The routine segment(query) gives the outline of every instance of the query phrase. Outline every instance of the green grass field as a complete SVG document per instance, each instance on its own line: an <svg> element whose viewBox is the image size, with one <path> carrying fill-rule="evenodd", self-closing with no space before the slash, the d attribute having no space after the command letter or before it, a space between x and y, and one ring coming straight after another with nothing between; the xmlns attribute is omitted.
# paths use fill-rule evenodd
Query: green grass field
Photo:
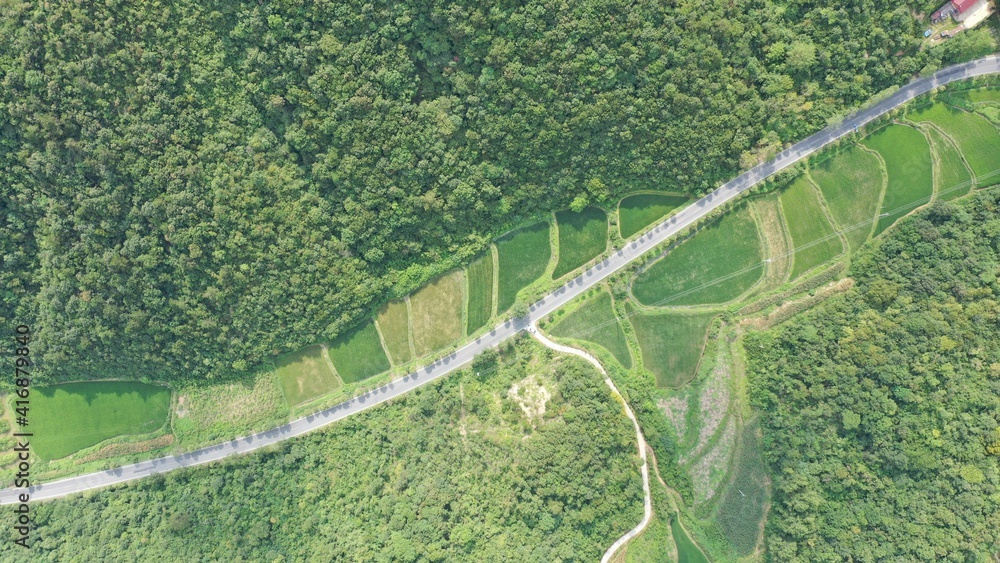
<svg viewBox="0 0 1000 563"><path fill-rule="evenodd" d="M337 337L330 345L328 353L337 371L345 384L360 381L388 370L390 366L387 356L381 344L373 321L369 321Z"/></svg>
<svg viewBox="0 0 1000 563"><path fill-rule="evenodd" d="M934 128L928 128L927 133L932 141L931 145L938 158L938 165L935 170L935 176L938 192L938 197L943 200L952 200L967 194L972 188L972 177L962 158L961 154L946 137Z"/></svg>
<svg viewBox="0 0 1000 563"><path fill-rule="evenodd" d="M467 268L468 292L468 304L466 333L471 334L486 324L493 314L494 262L492 252L488 251L473 261Z"/></svg>
<svg viewBox="0 0 1000 563"><path fill-rule="evenodd" d="M810 175L819 187L839 228L845 230L845 235L852 249L857 249L868 239L876 216L883 187L882 164L876 156L853 144L847 149L827 159L810 170Z"/></svg>
<svg viewBox="0 0 1000 563"><path fill-rule="evenodd" d="M781 193L780 198L782 209L792 240L794 252L790 279L794 279L811 269L832 259L843 252L843 245L823 210L816 190L806 176L799 176L792 184Z"/></svg>
<svg viewBox="0 0 1000 563"><path fill-rule="evenodd" d="M410 297L414 347L417 357L440 350L462 338L463 334L463 314L465 284L464 271L459 268L440 277L420 289Z"/></svg>
<svg viewBox="0 0 1000 563"><path fill-rule="evenodd" d="M744 558L755 550L760 529L769 499L767 470L761 458L759 440L756 434L756 426L748 424L743 430L742 447L733 468L735 472L732 482L721 499L715 519L725 535L739 556Z"/></svg>
<svg viewBox="0 0 1000 563"><path fill-rule="evenodd" d="M1000 168L1000 131L982 116L956 109L941 103L938 103L913 113L908 116L913 121L934 123L954 140L965 157L977 179L977 186L982 187L1000 183L1000 172L995 171Z"/></svg>
<svg viewBox="0 0 1000 563"><path fill-rule="evenodd" d="M408 309L405 300L396 300L388 303L381 308L377 317L378 328L382 335L386 350L392 362L396 365L404 364L412 359L413 355L410 347Z"/></svg>
<svg viewBox="0 0 1000 563"><path fill-rule="evenodd" d="M929 201L933 191L932 163L929 145L923 134L914 128L901 125L890 125L861 141L864 145L878 152L884 160L888 177L887 186L880 212L885 217L880 217L875 234L881 233L901 217Z"/></svg>
<svg viewBox="0 0 1000 563"><path fill-rule="evenodd" d="M551 245L549 239L549 223L539 222L517 230L497 240L499 274L497 314L503 313L513 305L519 291L543 275L551 257Z"/></svg>
<svg viewBox="0 0 1000 563"><path fill-rule="evenodd" d="M702 230L641 273L633 282L632 293L641 304L673 306L721 303L729 301L743 294L759 280L763 271L761 242L756 226L748 208L743 207Z"/></svg>
<svg viewBox="0 0 1000 563"><path fill-rule="evenodd" d="M276 372L286 399L290 405L294 406L313 398L341 387L342 383L329 366L323 355L321 346L313 345L280 357L275 362Z"/></svg>
<svg viewBox="0 0 1000 563"><path fill-rule="evenodd" d="M589 300L580 307L562 318L552 327L551 332L556 337L569 338L591 342L605 348L626 368L631 368L632 362L625 335L620 326L614 314L611 297L606 291L601 291L598 296Z"/></svg>
<svg viewBox="0 0 1000 563"><path fill-rule="evenodd" d="M597 256L606 249L608 237L608 226L607 215L603 210L593 207L589 207L578 213L568 210L556 213L559 245L558 262L553 274L553 279L557 279L583 265Z"/></svg>
<svg viewBox="0 0 1000 563"><path fill-rule="evenodd" d="M627 239L689 201L687 197L661 194L638 194L622 199L619 205L619 230L622 237Z"/></svg>
<svg viewBox="0 0 1000 563"><path fill-rule="evenodd" d="M706 335L714 313L688 314L633 314L631 319L641 351L644 367L655 375L658 387L678 388L688 382L696 375L696 371L705 343Z"/></svg>
<svg viewBox="0 0 1000 563"><path fill-rule="evenodd" d="M34 434L30 440L33 452L46 461L62 458L85 448L117 436L149 433L161 429L167 420L170 406L171 391L165 387L134 382L108 381L93 381L63 384L36 388L31 392L29 416L30 426L26 429Z"/></svg>

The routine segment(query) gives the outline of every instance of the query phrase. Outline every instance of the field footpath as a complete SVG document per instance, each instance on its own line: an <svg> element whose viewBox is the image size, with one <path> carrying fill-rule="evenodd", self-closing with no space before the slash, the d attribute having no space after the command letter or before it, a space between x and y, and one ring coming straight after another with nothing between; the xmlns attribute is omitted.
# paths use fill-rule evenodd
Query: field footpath
<svg viewBox="0 0 1000 563"><path fill-rule="evenodd" d="M856 129L923 94L950 83L978 76L1000 73L1000 55L993 55L970 62L951 66L909 83L876 104L869 106L785 149L768 162L755 166L647 230L639 237L529 307L528 315L507 321L437 361L400 378L329 408L306 416L269 430L231 440L186 453L168 456L33 486L28 489L10 488L0 490L0 505L15 504L20 494L29 493L32 501L50 499L130 481L187 467L191 467L260 449L312 431L395 398L456 370L471 362L476 355L505 341L584 293L589 289L694 224L701 218L722 207L762 181L807 157L829 144L853 133Z"/></svg>

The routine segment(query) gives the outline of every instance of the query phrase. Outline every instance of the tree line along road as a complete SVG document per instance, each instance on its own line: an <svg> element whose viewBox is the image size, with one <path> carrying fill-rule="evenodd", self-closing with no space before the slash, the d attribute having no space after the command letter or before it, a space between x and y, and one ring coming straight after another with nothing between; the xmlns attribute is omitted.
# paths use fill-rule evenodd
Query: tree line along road
<svg viewBox="0 0 1000 563"><path fill-rule="evenodd" d="M757 184L878 117L921 95L945 84L977 76L1000 73L1000 54L965 63L951 66L905 85L888 97L845 118L843 122L828 127L791 146L769 161L748 170L649 230L633 241L529 307L528 315L507 321L447 356L408 375L327 409L269 430L184 453L140 462L112 469L31 486L26 492L24 488L8 488L0 491L0 505L16 503L18 494L29 493L32 501L50 499L130 481L187 467L191 467L256 450L312 431L397 397L466 365L479 353L504 341L564 305L590 288Z"/></svg>

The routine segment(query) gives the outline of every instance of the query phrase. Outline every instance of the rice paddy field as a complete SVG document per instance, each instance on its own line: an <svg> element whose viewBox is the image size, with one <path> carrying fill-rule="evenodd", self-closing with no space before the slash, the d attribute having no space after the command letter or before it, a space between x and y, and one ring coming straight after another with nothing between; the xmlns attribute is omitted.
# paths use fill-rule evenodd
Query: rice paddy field
<svg viewBox="0 0 1000 563"><path fill-rule="evenodd" d="M678 563L710 563L705 555L690 538L680 523L679 515L675 514L670 521L670 525L674 541L677 548L678 558Z"/></svg>
<svg viewBox="0 0 1000 563"><path fill-rule="evenodd" d="M614 313L611 296L606 291L601 291L596 297L592 298L575 310L562 318L551 328L551 334L557 337L580 340L590 342L602 347L607 350L626 368L631 368L632 361L625 335Z"/></svg>
<svg viewBox="0 0 1000 563"><path fill-rule="evenodd" d="M655 375L657 387L678 388L694 378L705 344L706 336L714 314L710 313L686 314L664 313L637 313L630 317L641 351L644 367Z"/></svg>
<svg viewBox="0 0 1000 563"><path fill-rule="evenodd" d="M972 190L972 176L965 164L961 154L949 139L933 127L928 127L926 132L931 142L932 148L937 156L937 165L935 169L935 180L939 199L950 200L964 196Z"/></svg>
<svg viewBox="0 0 1000 563"><path fill-rule="evenodd" d="M674 306L723 303L737 298L756 284L763 272L761 240L754 219L745 205L702 230L657 261L637 276L632 287L632 293L639 302L648 306Z"/></svg>
<svg viewBox="0 0 1000 563"><path fill-rule="evenodd" d="M116 436L144 434L159 430L168 421L171 393L166 387L135 382L117 381L89 381L34 388L31 395L30 414L30 431L34 434L30 441L34 452L41 459L47 461L61 458Z"/></svg>
<svg viewBox="0 0 1000 563"><path fill-rule="evenodd" d="M936 103L931 106L909 114L907 118L919 122L928 122L934 124L955 141L976 177L978 188L1000 183L1000 148L1000 131L986 119L979 115L954 108L942 103Z"/></svg>
<svg viewBox="0 0 1000 563"><path fill-rule="evenodd" d="M485 325L493 315L494 265L492 250L473 260L466 270L468 298L467 320L466 333L471 334Z"/></svg>
<svg viewBox="0 0 1000 563"><path fill-rule="evenodd" d="M552 279L557 279L585 264L596 257L607 248L608 240L608 226L607 215L603 210L593 207L588 207L578 213L570 210L556 212L559 245L558 260Z"/></svg>
<svg viewBox="0 0 1000 563"><path fill-rule="evenodd" d="M974 103L996 102L1000 102L1000 88L979 88L955 93L950 95L964 99Z"/></svg>
<svg viewBox="0 0 1000 563"><path fill-rule="evenodd" d="M305 402L313 398L340 388L342 383L329 365L321 346L313 345L285 355L277 359L275 363L277 377L289 405L294 406Z"/></svg>
<svg viewBox="0 0 1000 563"><path fill-rule="evenodd" d="M811 168L809 174L821 191L830 211L839 228L843 231L851 249L857 249L867 241L877 214L884 183L882 164L875 155L856 145L850 147L836 154Z"/></svg>
<svg viewBox="0 0 1000 563"><path fill-rule="evenodd" d="M793 279L843 253L843 245L840 238L830 223L822 207L817 191L806 176L800 176L779 196L784 217L793 242L794 254L790 278Z"/></svg>
<svg viewBox="0 0 1000 563"><path fill-rule="evenodd" d="M648 193L629 196L621 200L619 204L619 227L620 235L624 238L628 238L654 223L688 202L687 197L663 194Z"/></svg>
<svg viewBox="0 0 1000 563"><path fill-rule="evenodd" d="M864 145L880 154L885 164L888 180L880 212L880 218L877 225L876 234L882 232L900 218L930 200L933 190L932 163L929 144L923 134L915 128L896 124L890 125L871 135L862 141Z"/></svg>
<svg viewBox="0 0 1000 563"><path fill-rule="evenodd" d="M413 354L410 343L410 333L408 307L405 300L396 300L388 303L381 308L377 317L377 325L392 364L398 365L407 363L413 358Z"/></svg>
<svg viewBox="0 0 1000 563"><path fill-rule="evenodd" d="M545 272L551 257L551 245L549 239L549 223L539 222L507 234L496 242L498 254L498 297L497 310L498 314L505 312L515 303L518 292L542 276Z"/></svg>
<svg viewBox="0 0 1000 563"><path fill-rule="evenodd" d="M389 360L381 344L373 321L370 320L337 337L330 345L328 353L338 373L345 384L357 382L386 371L390 368Z"/></svg>
<svg viewBox="0 0 1000 563"><path fill-rule="evenodd" d="M465 281L464 270L456 269L440 277L421 288L410 297L410 309L412 317L412 335L415 353L419 357L442 349L462 338L464 329L463 316Z"/></svg>

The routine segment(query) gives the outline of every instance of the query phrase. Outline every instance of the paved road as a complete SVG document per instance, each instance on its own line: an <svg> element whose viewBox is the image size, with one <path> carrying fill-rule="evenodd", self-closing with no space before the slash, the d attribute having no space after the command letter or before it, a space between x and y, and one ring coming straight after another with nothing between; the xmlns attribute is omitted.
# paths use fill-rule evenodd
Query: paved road
<svg viewBox="0 0 1000 563"><path fill-rule="evenodd" d="M207 447L188 453L169 456L48 483L34 485L29 490L31 501L56 498L75 493L143 478L150 475L203 464L238 454L247 453L317 429L392 399L451 372L468 363L479 353L502 342L560 307L669 238L753 186L875 118L932 89L961 79L1000 72L1000 54L946 68L929 77L919 79L901 88L890 97L847 118L842 124L829 127L786 149L769 162L752 168L646 232L639 238L531 306L529 315L497 326L490 332L442 359L400 379L330 408L270 430ZM0 505L16 503L16 495L25 490L10 488L0 491Z"/></svg>

